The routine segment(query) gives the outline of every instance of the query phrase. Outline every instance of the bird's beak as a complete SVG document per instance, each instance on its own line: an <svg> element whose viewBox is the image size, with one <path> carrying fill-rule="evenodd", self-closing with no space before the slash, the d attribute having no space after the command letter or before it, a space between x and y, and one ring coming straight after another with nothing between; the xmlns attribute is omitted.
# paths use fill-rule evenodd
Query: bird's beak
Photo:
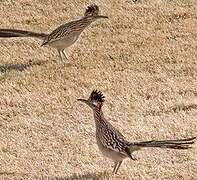
<svg viewBox="0 0 197 180"><path fill-rule="evenodd" d="M105 16L99 15L95 17L100 18L105 18L105 19L109 17L107 16Z"/></svg>
<svg viewBox="0 0 197 180"><path fill-rule="evenodd" d="M82 102L88 105L89 105L89 101L85 99L77 99L77 100Z"/></svg>

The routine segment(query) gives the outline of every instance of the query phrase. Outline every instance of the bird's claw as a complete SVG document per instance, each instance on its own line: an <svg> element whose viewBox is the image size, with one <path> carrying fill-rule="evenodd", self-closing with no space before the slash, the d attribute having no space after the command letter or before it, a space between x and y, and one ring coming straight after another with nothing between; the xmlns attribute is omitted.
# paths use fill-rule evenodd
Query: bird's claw
<svg viewBox="0 0 197 180"><path fill-rule="evenodd" d="M137 158L133 156L131 156L131 159L135 161L137 160Z"/></svg>

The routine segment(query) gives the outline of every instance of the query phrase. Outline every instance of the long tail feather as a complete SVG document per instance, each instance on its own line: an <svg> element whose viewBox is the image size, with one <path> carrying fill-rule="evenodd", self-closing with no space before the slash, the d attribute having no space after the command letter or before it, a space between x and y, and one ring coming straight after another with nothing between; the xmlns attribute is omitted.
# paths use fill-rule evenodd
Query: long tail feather
<svg viewBox="0 0 197 180"><path fill-rule="evenodd" d="M48 34L43 33L39 33L28 31L13 29L0 29L0 37L6 38L17 37L33 37L41 39L44 39Z"/></svg>
<svg viewBox="0 0 197 180"><path fill-rule="evenodd" d="M191 138L180 139L174 140L165 140L157 141L153 140L149 141L135 142L130 144L129 146L132 147L136 147L134 146L141 147L155 147L164 148L181 149L187 149L192 148L189 145L194 143L193 139L194 141L196 138L197 137L193 137Z"/></svg>

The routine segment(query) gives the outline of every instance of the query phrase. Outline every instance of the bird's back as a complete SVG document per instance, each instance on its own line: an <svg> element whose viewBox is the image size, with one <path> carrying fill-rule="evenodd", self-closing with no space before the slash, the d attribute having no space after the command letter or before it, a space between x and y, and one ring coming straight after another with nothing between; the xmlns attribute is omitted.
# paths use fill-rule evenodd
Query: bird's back
<svg viewBox="0 0 197 180"><path fill-rule="evenodd" d="M67 40L69 42L70 39L71 43L70 41L71 45L73 43L76 41L81 33L91 22L90 20L87 20L87 18L83 18L78 20L69 22L60 26L51 32L44 40L42 45L51 44L56 41L60 41L62 39Z"/></svg>

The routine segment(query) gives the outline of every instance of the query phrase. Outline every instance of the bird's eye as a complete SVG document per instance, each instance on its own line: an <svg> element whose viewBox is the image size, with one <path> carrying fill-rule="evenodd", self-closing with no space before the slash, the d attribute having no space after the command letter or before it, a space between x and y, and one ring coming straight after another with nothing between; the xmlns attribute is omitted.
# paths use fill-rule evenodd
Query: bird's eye
<svg viewBox="0 0 197 180"><path fill-rule="evenodd" d="M94 100L92 104L95 106L97 106L97 102L95 101Z"/></svg>

